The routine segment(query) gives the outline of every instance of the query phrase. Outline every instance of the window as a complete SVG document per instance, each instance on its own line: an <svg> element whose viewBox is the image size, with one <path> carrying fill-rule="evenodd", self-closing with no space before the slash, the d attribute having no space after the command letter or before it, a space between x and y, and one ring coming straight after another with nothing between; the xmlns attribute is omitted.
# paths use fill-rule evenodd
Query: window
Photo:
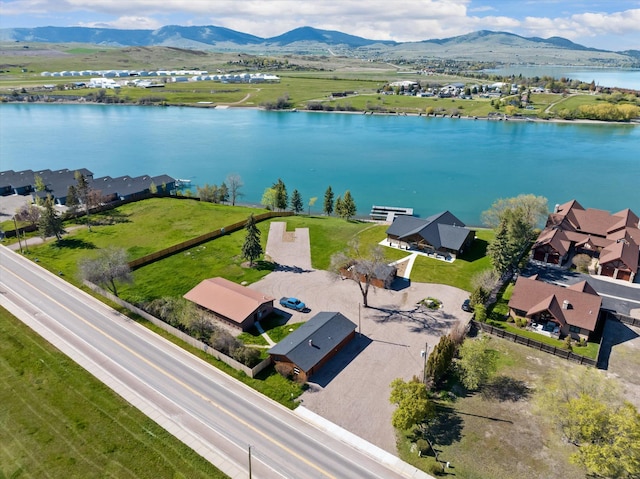
<svg viewBox="0 0 640 479"><path fill-rule="evenodd" d="M569 330L573 333L579 333L581 332L581 328L576 326L570 326Z"/></svg>

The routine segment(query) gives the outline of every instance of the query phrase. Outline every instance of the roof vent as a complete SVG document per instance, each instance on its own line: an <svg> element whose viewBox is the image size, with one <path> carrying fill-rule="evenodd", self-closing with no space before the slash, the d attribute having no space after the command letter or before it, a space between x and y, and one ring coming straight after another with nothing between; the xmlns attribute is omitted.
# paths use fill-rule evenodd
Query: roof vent
<svg viewBox="0 0 640 479"><path fill-rule="evenodd" d="M560 206L559 204L555 204L554 211L554 213L558 213L559 211Z"/></svg>
<svg viewBox="0 0 640 479"><path fill-rule="evenodd" d="M310 347L313 347L313 343L312 339L309 339L308 343Z"/></svg>
<svg viewBox="0 0 640 479"><path fill-rule="evenodd" d="M570 304L568 300L564 300L563 302L562 309L566 310L570 309Z"/></svg>

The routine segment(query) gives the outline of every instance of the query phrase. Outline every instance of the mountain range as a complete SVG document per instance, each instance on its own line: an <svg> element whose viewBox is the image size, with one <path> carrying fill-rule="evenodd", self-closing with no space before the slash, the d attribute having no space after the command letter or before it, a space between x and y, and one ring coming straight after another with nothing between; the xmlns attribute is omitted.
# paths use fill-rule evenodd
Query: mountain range
<svg viewBox="0 0 640 479"><path fill-rule="evenodd" d="M0 41L9 42L77 43L118 47L133 46L166 46L211 51L235 51L248 53L341 55L373 59L400 59L415 60L429 58L449 58L454 60L512 62L543 64L570 60L575 64L590 64L618 66L638 66L640 62L640 51L635 50L615 52L586 47L559 37L543 38L533 37L529 38L505 32L480 31L443 39L433 39L415 42L399 42L384 40L372 40L336 31L316 29L308 26L297 28L276 37L264 38L218 26L178 26L172 25L153 30L129 30L105 28L71 27L0 28Z"/></svg>

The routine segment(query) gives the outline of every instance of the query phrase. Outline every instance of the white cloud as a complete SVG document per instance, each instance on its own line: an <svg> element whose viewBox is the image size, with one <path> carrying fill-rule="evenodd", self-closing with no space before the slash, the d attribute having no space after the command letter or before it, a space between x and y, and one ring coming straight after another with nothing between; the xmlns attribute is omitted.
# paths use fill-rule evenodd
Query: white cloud
<svg viewBox="0 0 640 479"><path fill-rule="evenodd" d="M79 22L79 26L87 27L104 28L131 29L149 29L153 30L161 27L163 25L154 18L134 16L123 16L113 21L105 22Z"/></svg>
<svg viewBox="0 0 640 479"><path fill-rule="evenodd" d="M472 0L287 0L22 0L0 0L0 15L2 23L11 23L15 26L30 26L50 24L103 25L120 28L156 28L165 24L199 25L212 24L264 37L276 36L298 27L307 26L338 31L373 39L404 41L413 41L454 36L478 30L506 31L526 36L561 36L591 46L602 46L605 37L621 48L640 48L640 9L634 8L615 12L615 5L638 5L637 1L598 2L543 0L519 3L517 8L502 8L500 0L484 1L477 7ZM29 19L30 25L18 24L20 18Z"/></svg>

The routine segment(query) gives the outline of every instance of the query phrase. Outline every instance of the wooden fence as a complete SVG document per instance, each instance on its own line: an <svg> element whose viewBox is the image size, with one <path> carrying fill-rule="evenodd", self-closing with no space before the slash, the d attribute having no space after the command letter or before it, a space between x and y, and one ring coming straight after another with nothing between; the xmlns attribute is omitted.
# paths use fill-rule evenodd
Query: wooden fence
<svg viewBox="0 0 640 479"><path fill-rule="evenodd" d="M245 227L246 220L235 223L186 241L155 252L136 259L129 262L129 266L133 270L167 257L194 247L231 232L237 231ZM274 217L292 216L294 212L267 212L254 217L257 223Z"/></svg>
<svg viewBox="0 0 640 479"><path fill-rule="evenodd" d="M475 321L471 321L471 324L486 333L499 337L507 339L519 344L551 354L564 359L586 365L593 366L597 366L597 360L584 357L567 350L558 348L547 344L494 327L488 324Z"/></svg>
<svg viewBox="0 0 640 479"><path fill-rule="evenodd" d="M640 327L640 319L625 315L616 312L610 311L606 311L606 320L613 320L621 322L627 324L631 326Z"/></svg>
<svg viewBox="0 0 640 479"><path fill-rule="evenodd" d="M85 280L83 283L89 288L117 304L142 317L167 332L196 348L201 350L237 370L243 371L248 376L253 378L259 373L271 364L271 359L267 358L252 368L250 368L228 356L172 326L141 309L136 307L94 284Z"/></svg>

